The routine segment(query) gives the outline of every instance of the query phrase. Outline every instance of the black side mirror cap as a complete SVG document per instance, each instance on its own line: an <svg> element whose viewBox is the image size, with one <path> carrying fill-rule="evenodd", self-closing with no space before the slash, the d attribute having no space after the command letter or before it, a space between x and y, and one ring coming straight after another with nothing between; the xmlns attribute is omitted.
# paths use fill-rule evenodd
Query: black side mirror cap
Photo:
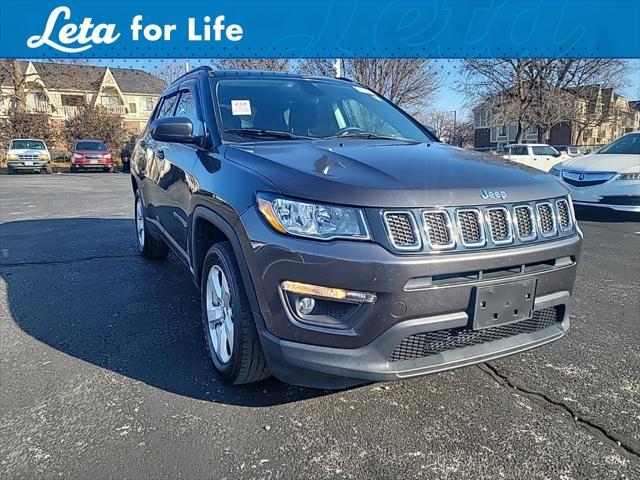
<svg viewBox="0 0 640 480"><path fill-rule="evenodd" d="M194 126L191 120L185 117L166 117L152 121L150 129L150 134L153 139L161 142L184 143L200 143L201 136L194 135Z"/></svg>

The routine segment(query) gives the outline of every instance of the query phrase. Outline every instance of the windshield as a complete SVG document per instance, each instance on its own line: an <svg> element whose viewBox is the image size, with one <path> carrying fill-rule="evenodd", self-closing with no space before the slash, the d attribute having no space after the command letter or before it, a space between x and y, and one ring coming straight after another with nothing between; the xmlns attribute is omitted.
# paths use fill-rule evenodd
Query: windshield
<svg viewBox="0 0 640 480"><path fill-rule="evenodd" d="M638 134L629 134L620 138L608 145L600 149L596 154L640 154L640 133Z"/></svg>
<svg viewBox="0 0 640 480"><path fill-rule="evenodd" d="M556 156L560 153L552 147L548 146L533 146L532 149L532 153L535 155Z"/></svg>
<svg viewBox="0 0 640 480"><path fill-rule="evenodd" d="M104 143L96 141L78 141L75 146L75 150L94 150L105 151L108 149Z"/></svg>
<svg viewBox="0 0 640 480"><path fill-rule="evenodd" d="M237 141L254 141L258 137L270 140L293 138L380 138L406 139L423 142L434 141L404 114L388 102L369 90L351 83L316 80L283 78L269 79L224 79L217 82L217 101L225 138Z"/></svg>
<svg viewBox="0 0 640 480"><path fill-rule="evenodd" d="M46 150L46 147L43 141L39 140L13 140L10 145L10 149L33 149Z"/></svg>

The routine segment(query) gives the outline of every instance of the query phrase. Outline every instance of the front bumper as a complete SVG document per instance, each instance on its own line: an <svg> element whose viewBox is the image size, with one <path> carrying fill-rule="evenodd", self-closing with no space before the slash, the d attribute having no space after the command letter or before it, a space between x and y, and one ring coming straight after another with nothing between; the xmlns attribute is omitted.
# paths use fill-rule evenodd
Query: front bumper
<svg viewBox="0 0 640 480"><path fill-rule="evenodd" d="M549 242L503 249L413 256L394 254L376 243L349 241L316 242L277 234L268 228L252 208L242 216L242 223L250 228L248 233L253 250L244 254L258 301L254 311L265 352L272 370L277 377L294 384L340 388L350 384L407 377L484 361L531 348L560 338L568 328L567 304L573 289L582 240L579 233ZM470 328L475 289L479 286L494 285L533 278L537 280L534 310L557 307L563 311L556 324L543 330L410 361L389 362L390 353L404 337L424 332L455 328ZM372 293L377 296L377 302L363 310L362 316L342 328L300 322L287 306L280 286L284 280ZM474 279L472 272L485 272L483 277Z"/></svg>
<svg viewBox="0 0 640 480"><path fill-rule="evenodd" d="M568 184L565 185L570 189L573 202L576 205L592 207L605 208L625 212L640 212L640 182L636 181L620 181L613 179L599 185L588 187L578 187Z"/></svg>
<svg viewBox="0 0 640 480"><path fill-rule="evenodd" d="M102 169L113 168L114 166L113 162L109 163L74 163L76 162L72 163L72 167L79 170L86 169L86 170L97 169Z"/></svg>
<svg viewBox="0 0 640 480"><path fill-rule="evenodd" d="M30 164L23 161L9 161L7 164L8 168L15 170L33 171L40 170L45 170L48 165L48 161L31 161Z"/></svg>
<svg viewBox="0 0 640 480"><path fill-rule="evenodd" d="M550 295L536 298L536 312L556 307L562 315L555 324L542 329L459 348L453 348L436 354L399 361L390 360L397 346L405 339L412 336L447 329L462 328L469 323L468 315L462 312L455 314L405 321L392 327L368 345L354 349L343 349L282 340L267 332L262 333L262 344L272 373L282 381L302 386L328 388L343 388L373 381L390 381L428 374L488 361L528 350L560 339L570 329L566 305L570 297L569 292L558 292Z"/></svg>

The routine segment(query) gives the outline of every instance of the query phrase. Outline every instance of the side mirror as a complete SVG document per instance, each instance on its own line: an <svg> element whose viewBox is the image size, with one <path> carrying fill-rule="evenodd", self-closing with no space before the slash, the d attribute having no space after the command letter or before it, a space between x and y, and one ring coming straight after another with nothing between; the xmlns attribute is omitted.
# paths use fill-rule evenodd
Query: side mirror
<svg viewBox="0 0 640 480"><path fill-rule="evenodd" d="M188 118L184 117L168 117L156 120L151 124L150 135L154 140L162 142L185 143L198 143L199 137L194 135L194 130L192 121Z"/></svg>

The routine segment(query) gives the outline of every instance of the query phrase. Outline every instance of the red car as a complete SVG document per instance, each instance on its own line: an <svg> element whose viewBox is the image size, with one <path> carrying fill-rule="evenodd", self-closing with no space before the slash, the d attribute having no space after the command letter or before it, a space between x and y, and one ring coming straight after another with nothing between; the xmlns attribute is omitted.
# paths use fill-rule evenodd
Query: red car
<svg viewBox="0 0 640 480"><path fill-rule="evenodd" d="M111 148L108 148L103 142L95 140L76 140L71 150L72 154L70 165L70 172L76 172L82 170L92 171L101 170L107 172L112 172L114 167L114 162Z"/></svg>

